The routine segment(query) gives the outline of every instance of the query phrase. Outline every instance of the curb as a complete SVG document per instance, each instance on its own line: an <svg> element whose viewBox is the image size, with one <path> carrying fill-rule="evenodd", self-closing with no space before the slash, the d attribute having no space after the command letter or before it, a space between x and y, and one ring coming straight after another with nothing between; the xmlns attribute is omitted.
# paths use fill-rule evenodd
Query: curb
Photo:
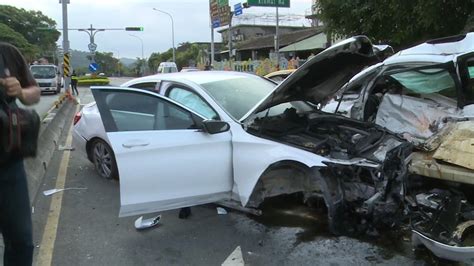
<svg viewBox="0 0 474 266"><path fill-rule="evenodd" d="M75 109L75 105L74 101L68 100L63 96L61 96L59 101L55 103L43 120L40 129L38 140L38 149L37 156L33 158L28 158L24 160L25 171L26 171L28 182L28 188L31 205L35 200L41 185L48 166L59 144L58 142L62 134L64 129L72 119Z"/></svg>

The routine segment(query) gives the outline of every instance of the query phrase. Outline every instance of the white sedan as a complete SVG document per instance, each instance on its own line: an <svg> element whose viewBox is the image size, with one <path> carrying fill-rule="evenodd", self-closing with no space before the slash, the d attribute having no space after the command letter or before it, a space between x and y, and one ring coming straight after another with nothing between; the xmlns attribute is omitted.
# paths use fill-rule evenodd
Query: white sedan
<svg viewBox="0 0 474 266"><path fill-rule="evenodd" d="M330 221L337 221L330 224L334 232L343 229L346 218L339 213L345 203L339 199L344 192L335 190L338 182L350 184L365 183L365 194L355 194L346 200L360 202L380 193L386 178L407 174L403 155L408 149L403 140L374 125L319 111L316 106L339 89L338 85L343 84L375 58L370 41L364 36L352 38L321 53L303 66L275 89L275 84L263 78L243 73L223 72L203 72L177 73L140 78L118 87L92 87L96 103L85 107L75 120L74 135L75 146L84 151L100 166L106 162L111 168L101 170L120 175L121 216L130 216L214 202L222 202L243 208L257 207L266 197L301 192L307 197L324 194L329 208ZM345 172L356 172L345 181ZM383 200L388 200L390 196L386 195ZM388 162L392 167L385 167Z"/></svg>

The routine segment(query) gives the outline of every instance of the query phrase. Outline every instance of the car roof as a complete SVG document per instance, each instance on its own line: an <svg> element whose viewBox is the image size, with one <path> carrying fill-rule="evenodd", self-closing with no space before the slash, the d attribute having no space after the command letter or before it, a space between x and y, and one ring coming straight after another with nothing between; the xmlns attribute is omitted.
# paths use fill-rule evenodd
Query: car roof
<svg viewBox="0 0 474 266"><path fill-rule="evenodd" d="M383 64L387 65L408 62L444 63L451 61L455 61L457 56L474 51L474 33L466 33L468 34L454 36L432 40L404 50L402 50L385 60Z"/></svg>
<svg viewBox="0 0 474 266"><path fill-rule="evenodd" d="M285 70L281 70L269 73L270 74L265 75L266 78L267 76L267 78L279 75L288 75L296 71L296 69L289 69Z"/></svg>
<svg viewBox="0 0 474 266"><path fill-rule="evenodd" d="M229 71L195 71L191 72L179 72L159 74L138 78L128 81L120 86L126 87L134 84L144 82L156 82L164 80L174 82L188 83L192 83L200 85L205 83L217 81L239 77L257 77L256 75L239 72Z"/></svg>

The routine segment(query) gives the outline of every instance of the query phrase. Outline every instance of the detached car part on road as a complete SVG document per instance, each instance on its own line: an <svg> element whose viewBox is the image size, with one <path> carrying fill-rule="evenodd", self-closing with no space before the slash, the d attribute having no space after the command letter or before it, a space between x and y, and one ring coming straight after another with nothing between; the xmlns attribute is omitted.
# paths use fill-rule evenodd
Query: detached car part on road
<svg viewBox="0 0 474 266"><path fill-rule="evenodd" d="M323 197L326 202L331 230L337 234L355 234L399 225L410 220L413 228L429 239L454 247L461 244L454 237L455 227L470 220L471 205L462 193L443 182L435 182L422 176L410 174L409 169L414 145L388 129L372 123L354 120L319 110L350 80L365 67L377 63L379 59L370 41L365 36L356 36L329 48L311 59L274 89L274 84L256 76L238 73L204 72L161 75L156 82L149 82L159 77L137 79L134 83L153 87L147 90L128 88L92 87L102 121L120 173L121 207L120 216L128 216L215 202L225 201L227 205L236 203L247 208L256 208L266 198L283 194L303 193L309 203L313 197ZM74 141L86 149L89 138L84 136L81 118L74 128Z"/></svg>

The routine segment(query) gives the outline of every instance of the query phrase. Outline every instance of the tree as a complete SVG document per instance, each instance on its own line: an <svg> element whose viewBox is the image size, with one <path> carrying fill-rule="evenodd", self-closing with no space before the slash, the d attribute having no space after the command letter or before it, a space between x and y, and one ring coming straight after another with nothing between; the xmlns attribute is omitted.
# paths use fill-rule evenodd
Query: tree
<svg viewBox="0 0 474 266"><path fill-rule="evenodd" d="M137 59L135 63L132 66L133 71L135 76L141 76L143 72L144 73L146 66L146 59L140 58L137 57Z"/></svg>
<svg viewBox="0 0 474 266"><path fill-rule="evenodd" d="M23 36L4 24L0 23L0 41L4 42L9 43L17 47L22 53L28 61L33 61L35 58L38 52L38 47L29 43L28 42Z"/></svg>
<svg viewBox="0 0 474 266"><path fill-rule="evenodd" d="M202 56L202 50L206 49L206 45L200 45L193 43L185 42L180 44L177 50L176 57L176 63L179 68L190 66L195 66L200 60L199 56ZM156 70L161 62L167 62L172 60L172 48L167 51L162 53L152 53L148 60L148 66L152 71L156 71Z"/></svg>
<svg viewBox="0 0 474 266"><path fill-rule="evenodd" d="M106 75L111 75L118 72L118 59L117 59L113 57L113 53L109 52L103 52L105 53L97 52L96 52L95 56L95 60L96 62L99 66L99 72L102 72L108 74Z"/></svg>
<svg viewBox="0 0 474 266"><path fill-rule="evenodd" d="M31 44L35 45L40 48L41 53L49 54L56 51L56 42L60 36L60 32L54 29L56 26L56 22L39 11L33 11L6 5L0 5L0 22L6 25L21 35Z"/></svg>
<svg viewBox="0 0 474 266"><path fill-rule="evenodd" d="M398 48L402 48L430 39L459 34L465 28L468 17L474 9L474 1L469 0L367 0L319 0L318 4L320 17L326 27L326 31L337 36L351 36L361 34L366 35L376 43L388 43Z"/></svg>

